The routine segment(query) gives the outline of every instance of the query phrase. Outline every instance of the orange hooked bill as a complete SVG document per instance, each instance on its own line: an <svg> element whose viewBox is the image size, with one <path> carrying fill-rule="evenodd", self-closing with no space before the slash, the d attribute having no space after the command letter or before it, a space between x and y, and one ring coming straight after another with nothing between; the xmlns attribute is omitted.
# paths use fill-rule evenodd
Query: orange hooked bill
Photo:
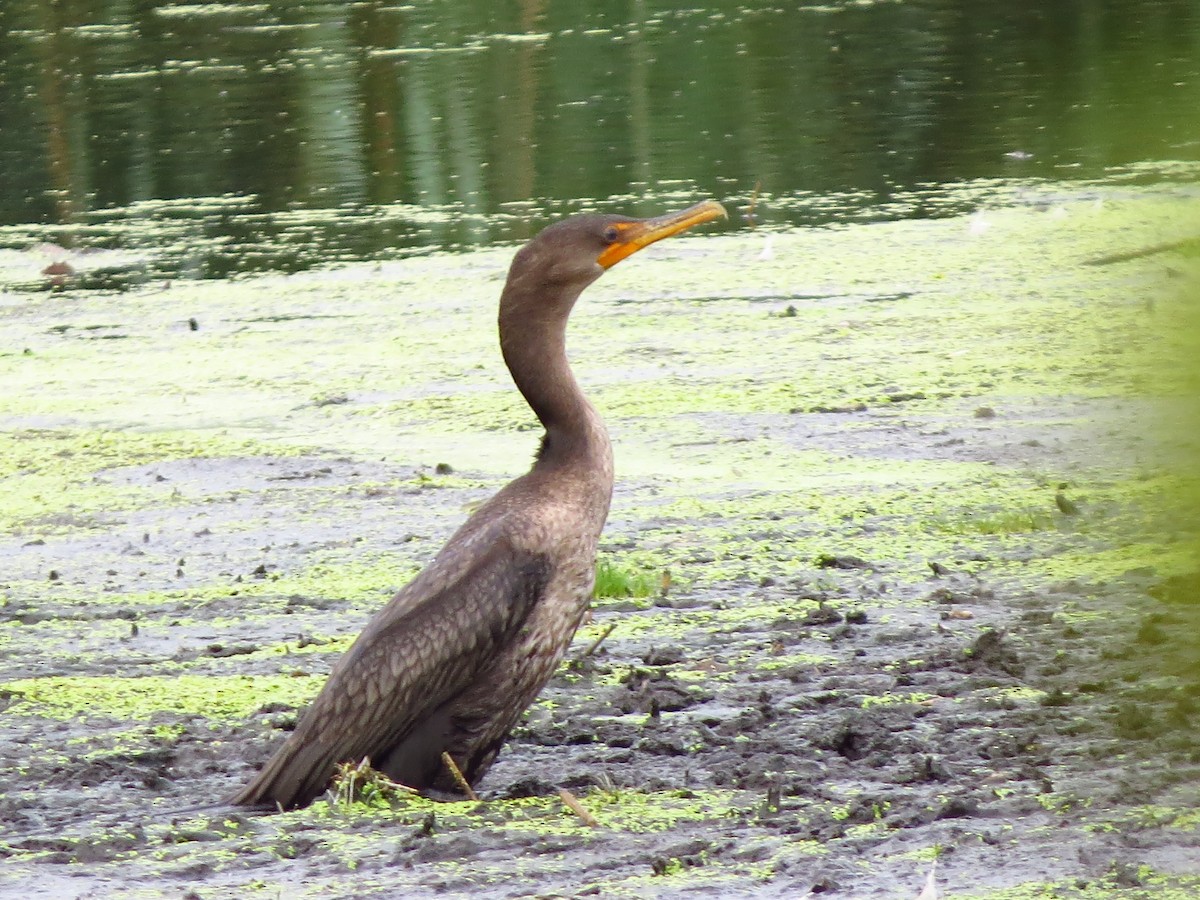
<svg viewBox="0 0 1200 900"><path fill-rule="evenodd" d="M727 216L725 208L715 200L707 200L681 211L648 219L616 224L618 238L598 256L597 263L606 269L652 243L684 231L694 226Z"/></svg>

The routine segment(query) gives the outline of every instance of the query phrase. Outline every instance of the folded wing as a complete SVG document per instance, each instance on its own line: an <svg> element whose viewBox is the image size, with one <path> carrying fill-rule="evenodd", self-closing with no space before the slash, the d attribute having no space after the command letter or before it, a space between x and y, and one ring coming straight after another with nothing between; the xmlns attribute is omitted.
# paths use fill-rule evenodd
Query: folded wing
<svg viewBox="0 0 1200 900"><path fill-rule="evenodd" d="M506 538L493 532L462 544L460 552L443 554L378 612L339 663L293 733L250 785L231 798L232 804L298 807L321 795L341 761L438 758L454 698L472 685L488 662L519 634L521 627L544 592L550 573L549 561L541 555L514 549Z"/></svg>

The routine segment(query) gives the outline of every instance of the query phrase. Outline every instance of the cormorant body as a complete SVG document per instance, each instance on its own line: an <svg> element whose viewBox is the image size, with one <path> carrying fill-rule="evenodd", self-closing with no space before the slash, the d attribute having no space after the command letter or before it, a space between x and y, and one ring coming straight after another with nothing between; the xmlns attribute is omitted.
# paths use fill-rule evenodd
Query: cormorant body
<svg viewBox="0 0 1200 900"><path fill-rule="evenodd" d="M608 512L613 483L612 451L603 421L581 391L569 367L565 349L565 326L578 295L611 265L652 242L725 214L719 203L707 201L676 214L646 220L598 214L574 217L548 227L515 254L500 301L499 329L502 354L516 385L546 430L534 466L477 509L424 570L371 619L282 746L251 783L231 798L232 804L292 808L308 804L325 790L339 764L364 760L399 783L421 790L455 792L459 788L441 758L447 751L470 784L477 784L494 760L510 730L555 671L589 606L594 579L597 542Z"/></svg>

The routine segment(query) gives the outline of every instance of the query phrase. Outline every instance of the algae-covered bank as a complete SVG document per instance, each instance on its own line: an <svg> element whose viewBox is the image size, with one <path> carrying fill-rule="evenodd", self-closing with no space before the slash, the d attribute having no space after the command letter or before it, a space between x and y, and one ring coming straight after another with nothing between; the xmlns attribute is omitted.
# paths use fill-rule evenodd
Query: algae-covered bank
<svg viewBox="0 0 1200 900"><path fill-rule="evenodd" d="M1197 193L1191 183L1131 172L1100 183L963 185L959 204L987 203L971 216L693 237L650 250L591 289L571 326L571 351L579 377L611 424L619 482L602 548L605 588L561 671L516 731L474 803L378 799L267 816L183 809L231 794L263 762L368 616L430 556L474 504L529 463L537 435L498 358L494 308L511 249L428 256L291 275L149 285L133 290L0 293L0 896L125 898L600 897L916 897L933 866L939 895L954 898L1182 898L1200 895L1200 692L1197 533ZM595 820L589 825L559 799L565 788Z"/></svg>

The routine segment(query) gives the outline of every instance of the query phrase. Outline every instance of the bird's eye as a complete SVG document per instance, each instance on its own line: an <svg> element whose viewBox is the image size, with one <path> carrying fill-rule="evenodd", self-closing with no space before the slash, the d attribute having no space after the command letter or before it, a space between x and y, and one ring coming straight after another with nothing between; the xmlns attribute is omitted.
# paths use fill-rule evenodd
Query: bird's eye
<svg viewBox="0 0 1200 900"><path fill-rule="evenodd" d="M606 243L611 244L615 242L619 235L619 230L614 226L609 226L604 231L603 238Z"/></svg>

